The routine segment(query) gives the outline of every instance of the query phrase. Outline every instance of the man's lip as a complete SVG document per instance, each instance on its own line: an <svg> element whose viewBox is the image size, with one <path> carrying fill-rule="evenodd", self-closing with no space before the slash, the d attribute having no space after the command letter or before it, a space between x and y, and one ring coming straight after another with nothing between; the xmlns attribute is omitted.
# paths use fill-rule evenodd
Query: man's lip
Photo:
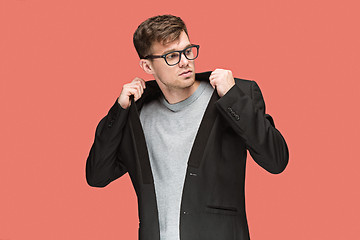
<svg viewBox="0 0 360 240"><path fill-rule="evenodd" d="M192 70L189 70L185 71L179 74L179 76L183 75L187 73L192 72Z"/></svg>

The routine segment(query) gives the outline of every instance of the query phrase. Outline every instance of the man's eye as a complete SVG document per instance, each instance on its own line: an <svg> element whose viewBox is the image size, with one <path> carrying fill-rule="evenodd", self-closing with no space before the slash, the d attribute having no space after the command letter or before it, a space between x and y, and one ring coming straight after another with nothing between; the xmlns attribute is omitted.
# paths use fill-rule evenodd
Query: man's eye
<svg viewBox="0 0 360 240"><path fill-rule="evenodd" d="M168 59L172 59L178 57L178 53L170 53L172 54L168 54L167 57Z"/></svg>

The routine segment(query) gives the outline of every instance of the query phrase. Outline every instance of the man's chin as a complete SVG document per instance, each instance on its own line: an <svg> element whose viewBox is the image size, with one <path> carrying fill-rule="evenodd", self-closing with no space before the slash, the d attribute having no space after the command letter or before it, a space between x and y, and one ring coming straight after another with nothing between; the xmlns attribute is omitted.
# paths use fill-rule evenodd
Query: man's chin
<svg viewBox="0 0 360 240"><path fill-rule="evenodd" d="M196 85L196 81L194 76L193 78L185 79L187 80L183 81L182 88L184 89L188 89L194 86L195 83Z"/></svg>
<svg viewBox="0 0 360 240"><path fill-rule="evenodd" d="M192 86L194 84L195 80L195 75L190 76L185 78L180 79L182 83L183 81L184 85L188 85L188 87Z"/></svg>

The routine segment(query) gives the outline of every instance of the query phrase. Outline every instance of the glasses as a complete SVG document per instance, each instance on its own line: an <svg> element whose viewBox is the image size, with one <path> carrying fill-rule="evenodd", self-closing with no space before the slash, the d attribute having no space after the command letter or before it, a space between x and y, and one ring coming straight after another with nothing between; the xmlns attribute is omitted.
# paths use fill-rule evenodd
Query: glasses
<svg viewBox="0 0 360 240"><path fill-rule="evenodd" d="M148 59L163 58L165 61L169 66L173 66L177 64L181 61L181 57L183 53L188 60L193 60L197 58L199 53L199 45L192 45L180 51L174 51L167 53L163 55L149 55L145 57L144 58L144 59Z"/></svg>

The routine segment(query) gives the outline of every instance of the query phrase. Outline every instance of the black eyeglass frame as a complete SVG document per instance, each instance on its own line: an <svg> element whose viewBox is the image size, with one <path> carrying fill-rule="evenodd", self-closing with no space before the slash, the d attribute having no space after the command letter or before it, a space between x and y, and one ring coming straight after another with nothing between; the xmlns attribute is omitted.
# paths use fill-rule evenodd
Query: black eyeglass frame
<svg viewBox="0 0 360 240"><path fill-rule="evenodd" d="M198 57L199 53L199 45L194 44L192 45L191 45L182 50L176 51L172 51L168 53L161 55L148 55L143 58L144 59L148 59L163 58L165 60L166 64L170 66L174 66L178 64L181 60L181 56L182 56L184 52L184 56L189 60L194 60ZM169 64L166 59L166 56L175 52L178 52L179 54L179 61L174 64ZM195 57L190 59L186 56L185 51L190 48L193 48L191 47L196 47L197 51L197 53Z"/></svg>

